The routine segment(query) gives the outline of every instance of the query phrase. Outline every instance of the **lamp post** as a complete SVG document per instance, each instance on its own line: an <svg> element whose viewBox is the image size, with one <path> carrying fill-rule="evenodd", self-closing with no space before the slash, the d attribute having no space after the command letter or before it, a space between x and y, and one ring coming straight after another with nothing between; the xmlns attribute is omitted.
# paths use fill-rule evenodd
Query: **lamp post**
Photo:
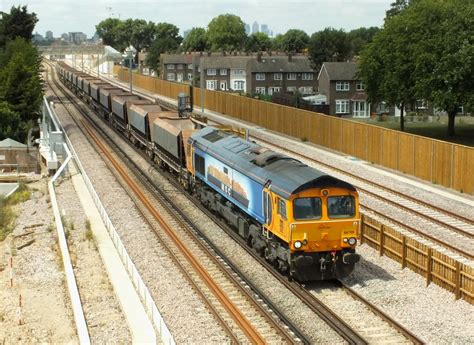
<svg viewBox="0 0 474 345"><path fill-rule="evenodd" d="M133 60L135 56L136 52L136 49L132 46L131 45L125 49L125 54L124 54L121 56L125 59L126 57L129 61L129 69L130 73L129 76L130 90L131 94L133 89L132 86L132 72Z"/></svg>

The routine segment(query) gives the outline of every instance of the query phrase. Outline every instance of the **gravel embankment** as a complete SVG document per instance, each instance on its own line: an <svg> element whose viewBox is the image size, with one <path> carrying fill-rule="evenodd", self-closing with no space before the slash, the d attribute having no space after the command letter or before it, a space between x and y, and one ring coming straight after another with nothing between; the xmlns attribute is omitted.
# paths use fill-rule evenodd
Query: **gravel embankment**
<svg viewBox="0 0 474 345"><path fill-rule="evenodd" d="M60 181L60 185L56 187L57 198L61 213L65 222L68 235L68 244L77 283L89 332L90 338L93 343L130 343L132 339L127 323L115 295L93 237L92 232L88 231L86 224L87 219L72 182L69 178Z"/></svg>
<svg viewBox="0 0 474 345"><path fill-rule="evenodd" d="M56 105L56 111L61 122L65 128L83 165L126 248L152 295L158 308L177 343L196 343L204 341L208 343L222 343L227 341L225 334L204 304L197 296L193 289L179 271L175 264L158 241L155 234L146 223L133 202L103 161L87 140L61 105Z"/></svg>
<svg viewBox="0 0 474 345"><path fill-rule="evenodd" d="M64 272L47 187L47 181L44 179L28 186L32 191L30 199L14 207L17 215L16 226L14 230L0 245L0 344L66 343L78 343L73 315L68 294ZM11 271L9 265L9 259L13 257L13 287L9 287ZM20 313L19 302L20 294L22 299L21 314L24 324L19 325Z"/></svg>

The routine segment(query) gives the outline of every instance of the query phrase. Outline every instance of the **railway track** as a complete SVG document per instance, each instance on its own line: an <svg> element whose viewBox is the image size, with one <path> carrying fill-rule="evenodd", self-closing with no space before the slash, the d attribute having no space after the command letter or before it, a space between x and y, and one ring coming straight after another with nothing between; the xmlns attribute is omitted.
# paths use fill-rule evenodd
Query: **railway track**
<svg viewBox="0 0 474 345"><path fill-rule="evenodd" d="M132 192L133 198L142 204L141 210L154 230L158 228L156 222L166 235L159 233L158 235L190 282L194 285L229 337L231 341L236 343L249 342L261 344L269 342L278 343L308 343L303 334L280 314L277 308L273 305L255 289L251 289L239 271L232 270L226 260L209 245L204 244L192 227L183 218L178 216L170 201L163 193L155 189L152 194L144 192L140 184L146 184L150 188L145 175L132 177L130 170L136 171L135 166L128 161L123 167L123 155L104 143L96 132L101 130L96 126L92 127L92 122L86 121L87 115L82 109L76 108L85 117L78 120L69 111L70 115L87 136L107 159L109 163ZM63 93L73 106L74 101L67 93ZM63 98L54 91L59 99ZM53 81L58 89L58 82ZM160 203L159 207L156 202Z"/></svg>
<svg viewBox="0 0 474 345"><path fill-rule="evenodd" d="M378 342L381 340L399 343L421 343L423 342L406 329L363 298L347 286L343 286L341 282L337 282L331 285L337 290L333 294L332 298L325 297L335 310L330 308L318 298L318 292L312 288L308 288L301 284L288 281L287 277L283 276L278 272L267 262L245 244L244 240L228 227L223 221L215 219L214 215L202 206L198 201L188 194L188 198L202 211L205 213L235 240L241 244L243 248L270 271L273 276L277 279L313 311L317 315L328 323L334 329L349 343L354 344L362 344ZM168 174L168 180L178 189L185 193L181 186ZM347 306L349 302L353 305L359 305L352 314L347 312ZM348 322L338 315L344 309L346 310L345 314L349 320ZM361 310L365 316L361 318ZM368 317L371 322L366 322ZM144 157L144 153L138 152ZM204 236L201 232L198 236Z"/></svg>
<svg viewBox="0 0 474 345"><path fill-rule="evenodd" d="M365 202L359 201L362 207L378 216L389 220L396 225L425 238L471 260L474 260L474 219L462 215L433 205L417 197L402 193L392 188L339 168L331 164L303 155L299 152L286 146L278 145L259 136L253 138L265 144L265 146L286 152L293 156L317 165L318 170L322 167L331 174L342 174L344 179L355 185L361 194L378 202L379 207L374 207ZM380 211L389 207L401 216L397 218ZM412 226L412 216L420 219L424 226ZM119 82L106 78L108 82L121 86ZM141 96L152 99L149 95L134 91ZM172 105L167 102L167 106ZM221 124L214 120L213 122Z"/></svg>

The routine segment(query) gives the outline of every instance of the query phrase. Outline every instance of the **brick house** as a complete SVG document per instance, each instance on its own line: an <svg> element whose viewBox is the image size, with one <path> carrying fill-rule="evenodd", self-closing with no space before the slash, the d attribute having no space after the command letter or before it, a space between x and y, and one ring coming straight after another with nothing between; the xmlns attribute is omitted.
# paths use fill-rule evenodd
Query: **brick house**
<svg viewBox="0 0 474 345"><path fill-rule="evenodd" d="M256 58L252 58L249 62L247 67L248 73L247 77L248 93L255 94L267 94L271 95L276 92L299 92L306 95L314 93L317 89L317 79L314 70L311 68L309 59L305 56L263 56L259 53Z"/></svg>
<svg viewBox="0 0 474 345"><path fill-rule="evenodd" d="M188 83L192 83L193 78L194 79L198 72L199 61L202 56L198 53L196 54L162 54L161 57L161 78L165 80L177 82Z"/></svg>
<svg viewBox="0 0 474 345"><path fill-rule="evenodd" d="M200 75L203 80L204 87L209 90L231 91L240 92L247 92L247 65L250 59L252 59L251 56L227 56L211 55L209 56L202 56L200 63Z"/></svg>
<svg viewBox="0 0 474 345"><path fill-rule="evenodd" d="M319 92L327 97L330 114L345 117L350 117L365 118L370 117L371 111L371 105L367 100L367 95L365 91L365 87L361 81L356 78L357 68L357 63L353 62L324 62L321 68L318 76Z"/></svg>

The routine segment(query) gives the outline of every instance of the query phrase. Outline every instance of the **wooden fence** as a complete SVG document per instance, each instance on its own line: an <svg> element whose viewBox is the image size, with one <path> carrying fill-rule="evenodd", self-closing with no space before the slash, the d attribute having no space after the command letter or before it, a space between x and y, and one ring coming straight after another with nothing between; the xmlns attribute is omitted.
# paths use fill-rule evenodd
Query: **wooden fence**
<svg viewBox="0 0 474 345"><path fill-rule="evenodd" d="M366 215L363 215L360 235L360 242L365 243L378 250L380 255L385 255L400 263L402 268L406 267L425 277L427 286L432 282L454 293L456 299L463 299L474 305L474 270L473 268L430 247L410 237L404 235L398 231Z"/></svg>
<svg viewBox="0 0 474 345"><path fill-rule="evenodd" d="M445 142L366 124L258 100L233 94L216 91L204 90L204 108L249 122L272 130L317 144L392 169L465 193L474 194L474 148ZM187 85L162 80L157 78L133 74L133 84L154 93L175 99L179 92L190 92ZM115 72L120 80L128 82L128 70L116 66ZM194 103L196 107L201 107L201 89L194 88Z"/></svg>

